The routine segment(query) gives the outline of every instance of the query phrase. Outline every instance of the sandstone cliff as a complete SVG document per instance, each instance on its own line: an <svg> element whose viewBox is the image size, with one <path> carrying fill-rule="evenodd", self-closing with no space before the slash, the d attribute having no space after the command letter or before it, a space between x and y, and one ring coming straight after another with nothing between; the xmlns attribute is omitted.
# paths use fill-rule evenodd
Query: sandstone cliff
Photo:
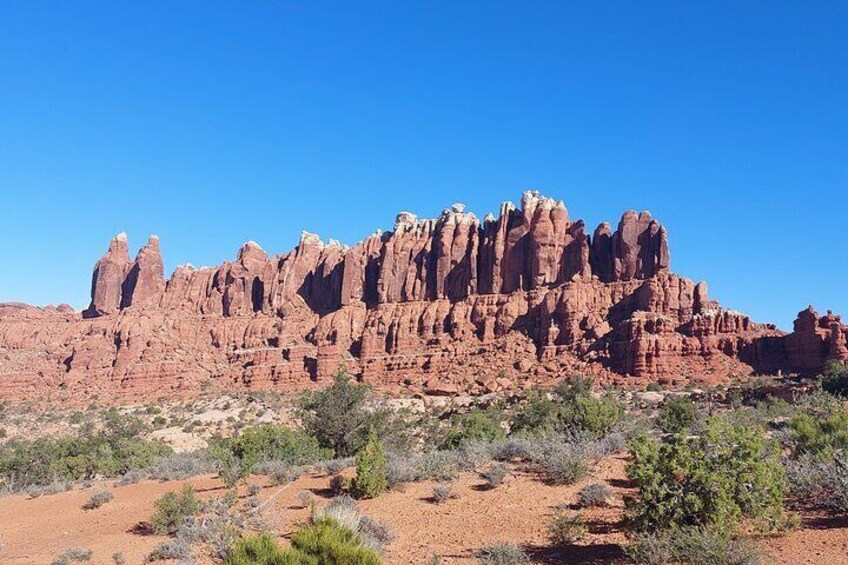
<svg viewBox="0 0 848 565"><path fill-rule="evenodd" d="M22 395L52 389L146 394L204 385L299 389L331 376L342 366L357 376L384 387L406 387L444 392L458 390L484 391L545 381L576 371L595 375L607 383L682 382L692 379L718 381L755 372L819 370L827 359L848 359L848 329L832 314L819 318L812 309L802 312L790 336L721 307L709 298L706 285L671 274L667 229L647 212L624 212L615 230L604 222L590 234L581 220L572 220L563 203L528 191L518 207L505 202L497 218L489 214L481 221L458 203L434 219L420 219L408 212L399 213L393 231L376 233L350 248L305 232L295 250L271 257L257 243L247 242L234 260L213 268L178 267L166 282L158 239L154 235L131 262L126 235L116 236L93 270L90 307L80 316L66 309L39 309L18 305L0 306L0 393Z"/></svg>

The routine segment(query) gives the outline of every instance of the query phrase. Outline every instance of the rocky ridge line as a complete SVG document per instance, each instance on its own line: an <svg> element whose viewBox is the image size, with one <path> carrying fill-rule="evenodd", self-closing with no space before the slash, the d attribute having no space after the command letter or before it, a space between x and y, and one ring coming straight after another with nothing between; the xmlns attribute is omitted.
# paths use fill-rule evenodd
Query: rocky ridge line
<svg viewBox="0 0 848 565"><path fill-rule="evenodd" d="M458 203L434 219L419 219L409 211L398 214L393 231L378 232L349 248L304 232L297 247L288 253L271 257L255 242L244 243L234 261L210 268L178 267L166 282L158 237L152 236L131 261L126 234L116 236L93 270L91 304L82 316L66 310L0 305L0 391L15 396L53 387L76 392L110 391L143 395L162 390L191 390L206 382L224 386L296 389L311 386L345 367L351 374L385 388L427 389L432 392L489 391L544 382L579 371L611 383L719 381L756 372L817 371L828 359L848 359L848 328L832 313L820 318L811 308L801 313L791 335L721 307L709 298L706 285L671 274L668 233L649 213L624 212L615 230L603 222L589 235L582 220L571 221L564 203L527 191L518 207L505 202L497 218L489 214L481 221Z"/></svg>

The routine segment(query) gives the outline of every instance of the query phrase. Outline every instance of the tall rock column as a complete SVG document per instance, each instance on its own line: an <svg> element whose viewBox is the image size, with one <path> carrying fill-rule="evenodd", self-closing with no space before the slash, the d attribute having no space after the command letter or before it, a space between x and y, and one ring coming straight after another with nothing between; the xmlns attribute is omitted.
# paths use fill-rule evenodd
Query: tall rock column
<svg viewBox="0 0 848 565"><path fill-rule="evenodd" d="M379 262L380 273L377 285L380 303L433 299L436 294L436 273L435 256L432 252L436 220L418 220L417 216L408 212L401 212L397 217L394 230L384 243Z"/></svg>
<svg viewBox="0 0 848 565"><path fill-rule="evenodd" d="M492 216L485 222L483 248L485 248L485 263L480 264L485 283L481 286L487 291L496 294L510 292L520 286L521 273L513 264L523 269L523 255L520 243L523 233L511 233L521 226L523 217L512 202L505 202L501 205L499 217L496 221Z"/></svg>
<svg viewBox="0 0 848 565"><path fill-rule="evenodd" d="M603 282L610 282L614 280L613 237L610 223L603 222L595 229L592 241L591 265L593 273Z"/></svg>
<svg viewBox="0 0 848 565"><path fill-rule="evenodd" d="M552 199L541 197L536 193L526 194L522 201L522 205L525 217L529 218L529 278L530 288L538 288L559 282L561 278L563 255L564 249L568 242L568 230L570 223L567 210L562 202L557 202Z"/></svg>
<svg viewBox="0 0 848 565"><path fill-rule="evenodd" d="M378 231L353 247L343 257L343 273L340 303L344 306L359 301L369 304L377 303L377 282L379 277L380 259L383 241L382 232Z"/></svg>
<svg viewBox="0 0 848 565"><path fill-rule="evenodd" d="M165 288L163 260L160 253L158 236L152 235L145 246L140 249L124 281L121 308L132 306L139 307L147 305L157 305Z"/></svg>
<svg viewBox="0 0 848 565"><path fill-rule="evenodd" d="M639 227L639 219L634 211L626 211L622 217L617 230L613 237L614 271L615 280L630 280L635 278L637 270Z"/></svg>
<svg viewBox="0 0 848 565"><path fill-rule="evenodd" d="M456 204L449 210L445 210L437 222L434 239L436 271L435 276L436 298L462 299L477 292L478 278L478 265L477 256L478 252L479 222L474 214L464 212L464 205Z"/></svg>
<svg viewBox="0 0 848 565"><path fill-rule="evenodd" d="M111 240L107 251L95 265L92 278L91 297L91 303L89 307L84 313L85 317L95 317L109 314L119 311L121 307L124 282L132 264L129 258L127 235L122 232Z"/></svg>
<svg viewBox="0 0 848 565"><path fill-rule="evenodd" d="M668 272L670 261L667 232L663 226L651 216L650 212L644 211L637 215L634 211L628 211L623 214L616 231L612 237L612 280L649 279L655 275ZM599 264L605 261L603 243L598 243L597 255L594 260L599 266L598 273L603 273L606 267ZM600 233L596 231L596 238L604 236L604 229L599 225Z"/></svg>

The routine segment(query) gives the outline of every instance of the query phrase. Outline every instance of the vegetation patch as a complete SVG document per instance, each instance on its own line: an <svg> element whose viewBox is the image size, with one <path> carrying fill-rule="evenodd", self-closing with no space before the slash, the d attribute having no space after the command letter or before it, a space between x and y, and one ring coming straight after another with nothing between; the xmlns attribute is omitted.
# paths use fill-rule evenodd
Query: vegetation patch
<svg viewBox="0 0 848 565"><path fill-rule="evenodd" d="M186 518L193 516L200 510L200 504L191 485L186 484L179 492L170 491L154 502L155 511L149 521L154 531L159 534L173 534Z"/></svg>
<svg viewBox="0 0 848 565"><path fill-rule="evenodd" d="M382 442L377 438L376 433L372 427L366 443L356 457L356 476L351 484L351 492L355 498L375 498L384 492L388 487L387 466L387 460Z"/></svg>
<svg viewBox="0 0 848 565"><path fill-rule="evenodd" d="M96 509L111 501L114 497L113 493L103 490L105 491L99 491L91 495L89 499L85 504L83 508L87 510L91 510Z"/></svg>
<svg viewBox="0 0 848 565"><path fill-rule="evenodd" d="M525 552L517 545L511 542L496 542L478 550L476 556L480 565L525 565L530 562L529 558Z"/></svg>
<svg viewBox="0 0 848 565"><path fill-rule="evenodd" d="M585 487L580 491L579 496L580 505L584 507L603 507L608 505L610 500L613 496L613 491L607 484L595 483Z"/></svg>
<svg viewBox="0 0 848 565"><path fill-rule="evenodd" d="M114 409L106 413L102 428L98 429L91 423L83 424L77 435L57 438L41 438L33 440L13 439L0 445L0 485L13 492L33 486L46 486L57 480L73 481L92 478L98 476L115 477L131 470L149 467L158 457L172 453L172 449L160 442L143 439L143 434L147 432L146 426L138 419L121 415Z"/></svg>
<svg viewBox="0 0 848 565"><path fill-rule="evenodd" d="M690 441L680 435L673 436L665 443L643 436L632 441L630 449L632 461L626 472L639 488L639 500L629 500L630 515L636 527L644 531L661 530L684 526L713 526L722 531L735 532L742 519L750 520L760 531L778 531L788 526L789 518L783 509L783 495L786 488L783 469L776 446L767 440L761 430L735 427L719 417L709 420L702 435Z"/></svg>
<svg viewBox="0 0 848 565"><path fill-rule="evenodd" d="M713 527L685 527L638 534L633 543L626 548L627 555L640 565L658 565L676 563L729 565L758 565L763 562L762 556L754 543L749 538L732 536L727 530Z"/></svg>
<svg viewBox="0 0 848 565"><path fill-rule="evenodd" d="M697 420L698 412L696 404L687 396L671 395L666 398L661 407L656 421L657 425L662 431L673 434L684 432Z"/></svg>

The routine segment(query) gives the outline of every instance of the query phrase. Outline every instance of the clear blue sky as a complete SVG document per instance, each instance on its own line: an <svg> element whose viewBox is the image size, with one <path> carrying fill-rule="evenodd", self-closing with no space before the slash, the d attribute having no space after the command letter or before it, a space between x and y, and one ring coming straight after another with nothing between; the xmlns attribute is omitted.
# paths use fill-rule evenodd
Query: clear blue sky
<svg viewBox="0 0 848 565"><path fill-rule="evenodd" d="M457 200L481 215L530 187L564 200L574 217L615 223L626 208L649 209L669 228L674 272L710 283L711 293L725 305L786 327L807 303L848 314L848 3L842 2L456 2L50 2L6 0L0 6L0 300L87 305L91 268L113 234L127 230L133 254L152 232L160 235L168 274L178 263L215 264L233 257L240 244L252 238L274 253L292 248L303 228L351 244L378 227L389 229L401 208L431 216Z"/></svg>

